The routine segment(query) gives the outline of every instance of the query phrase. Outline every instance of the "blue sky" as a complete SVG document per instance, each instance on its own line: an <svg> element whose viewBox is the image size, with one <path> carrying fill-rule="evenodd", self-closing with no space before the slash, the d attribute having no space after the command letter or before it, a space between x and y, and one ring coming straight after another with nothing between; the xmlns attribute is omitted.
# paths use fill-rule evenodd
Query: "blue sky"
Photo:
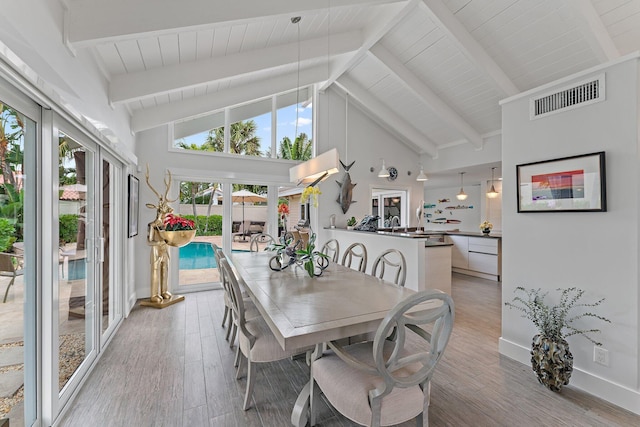
<svg viewBox="0 0 640 427"><path fill-rule="evenodd" d="M279 148L279 143L286 135L293 141L296 129L296 109L294 104L290 106L282 108L277 111L277 148ZM267 113L253 118L256 123L257 130L256 134L260 139L262 153L263 152L270 150L271 128L271 114ZM298 133L306 133L310 139L312 135L312 106L311 104L304 108L298 109ZM202 133L183 138L186 144L192 143L200 145L206 140L207 132Z"/></svg>

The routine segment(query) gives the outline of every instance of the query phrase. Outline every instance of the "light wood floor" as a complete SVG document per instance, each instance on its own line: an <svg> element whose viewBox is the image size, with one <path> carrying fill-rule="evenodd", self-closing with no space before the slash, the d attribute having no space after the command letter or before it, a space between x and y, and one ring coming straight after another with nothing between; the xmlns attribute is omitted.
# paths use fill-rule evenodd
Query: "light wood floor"
<svg viewBox="0 0 640 427"><path fill-rule="evenodd" d="M298 392L309 377L307 368L300 360L259 365L253 407L246 412L241 409L245 380L235 380L232 367L234 352L229 348L220 325L222 314L222 290L188 294L185 302L162 310L136 307L122 326L62 421L62 426L275 426L289 426L290 412ZM456 306L455 326L449 345L433 379L430 415L431 426L639 426L639 417L567 385L560 394L551 392L537 382L531 368L499 355L497 351L497 342L500 335L501 297L500 285L494 282L453 274L453 296ZM324 404L319 419L319 426L347 426L354 425Z"/></svg>

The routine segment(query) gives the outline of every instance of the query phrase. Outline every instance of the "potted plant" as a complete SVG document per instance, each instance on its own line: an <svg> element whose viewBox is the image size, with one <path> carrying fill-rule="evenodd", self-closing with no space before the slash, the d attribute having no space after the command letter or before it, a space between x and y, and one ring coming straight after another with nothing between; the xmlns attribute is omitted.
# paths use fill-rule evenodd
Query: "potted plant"
<svg viewBox="0 0 640 427"><path fill-rule="evenodd" d="M279 231L278 235L280 236L284 234L287 230L287 214L288 216L290 212L289 209L289 205L283 202L278 205L279 223Z"/></svg>
<svg viewBox="0 0 640 427"><path fill-rule="evenodd" d="M479 227L484 234L487 235L489 234L493 227L493 224L490 222L485 220L485 221L482 222Z"/></svg>
<svg viewBox="0 0 640 427"><path fill-rule="evenodd" d="M575 335L581 335L599 347L603 344L593 339L589 334L601 332L599 329L580 329L574 326L574 322L580 319L590 317L611 323L609 319L583 309L600 305L605 300L603 298L593 303L585 303L581 301L585 291L574 287L556 290L561 291L559 303L555 305L549 305L544 300L549 292L542 292L540 288L536 289L526 289L522 287L517 287L514 292L518 295L510 302L505 302L505 306L522 312L522 316L532 321L539 331L532 339L531 359L532 367L538 378L539 382L554 392L560 391L563 385L567 385L572 374L573 358L566 338ZM574 310L582 310L582 312L574 312Z"/></svg>
<svg viewBox="0 0 640 427"><path fill-rule="evenodd" d="M178 247L186 246L194 237L196 233L194 221L169 213L164 217L164 230L160 231L162 237L169 246Z"/></svg>
<svg viewBox="0 0 640 427"><path fill-rule="evenodd" d="M356 218L353 216L347 220L347 230L353 230L353 229L357 222Z"/></svg>

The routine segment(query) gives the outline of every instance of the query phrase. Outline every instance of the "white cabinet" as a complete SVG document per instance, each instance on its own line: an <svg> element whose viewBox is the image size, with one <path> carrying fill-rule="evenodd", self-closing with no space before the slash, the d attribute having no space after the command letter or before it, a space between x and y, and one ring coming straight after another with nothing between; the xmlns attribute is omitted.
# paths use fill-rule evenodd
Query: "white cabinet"
<svg viewBox="0 0 640 427"><path fill-rule="evenodd" d="M452 269L457 272L500 281L501 271L501 239L497 238L450 235L449 238L453 244L452 251Z"/></svg>
<svg viewBox="0 0 640 427"><path fill-rule="evenodd" d="M470 270L493 275L499 275L497 257L497 255L487 254L483 253L469 252L469 270Z"/></svg>
<svg viewBox="0 0 640 427"><path fill-rule="evenodd" d="M448 237L453 245L452 250L452 254L451 261L452 267L457 268L468 269L468 259L469 237L465 236L448 236Z"/></svg>

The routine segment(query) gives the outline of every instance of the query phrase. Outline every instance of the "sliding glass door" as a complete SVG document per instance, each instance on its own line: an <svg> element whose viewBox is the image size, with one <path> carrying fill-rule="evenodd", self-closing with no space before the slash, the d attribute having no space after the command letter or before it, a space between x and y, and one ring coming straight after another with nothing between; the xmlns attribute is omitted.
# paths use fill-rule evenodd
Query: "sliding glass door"
<svg viewBox="0 0 640 427"><path fill-rule="evenodd" d="M38 283L36 235L36 152L39 140L40 118L40 108L8 87L0 86L0 211L0 382L0 419L8 418L11 426L33 425L37 418L37 378L40 372L37 355L38 343Z"/></svg>
<svg viewBox="0 0 640 427"><path fill-rule="evenodd" d="M57 179L58 184L57 207L57 235L52 237L57 244L58 258L57 279L54 283L54 295L56 299L52 312L56 322L53 345L53 371L59 398L52 408L53 416L61 410L80 382L122 316L122 290L116 286L120 272L122 246L123 224L121 189L123 184L121 163L101 149L93 140L66 121L54 115L53 130L57 153Z"/></svg>

